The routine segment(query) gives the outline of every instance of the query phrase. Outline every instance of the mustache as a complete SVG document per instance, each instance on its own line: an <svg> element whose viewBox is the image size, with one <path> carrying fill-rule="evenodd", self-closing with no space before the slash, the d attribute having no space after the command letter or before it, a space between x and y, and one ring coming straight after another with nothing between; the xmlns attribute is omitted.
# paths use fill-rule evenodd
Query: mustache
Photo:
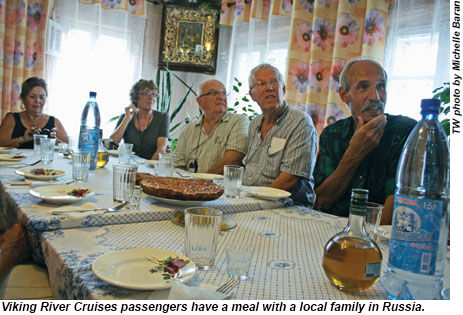
<svg viewBox="0 0 463 315"><path fill-rule="evenodd" d="M384 108L385 104L383 101L379 100L371 100L369 104L369 105L364 108L363 108L361 112L365 112L365 111L377 109L379 107Z"/></svg>

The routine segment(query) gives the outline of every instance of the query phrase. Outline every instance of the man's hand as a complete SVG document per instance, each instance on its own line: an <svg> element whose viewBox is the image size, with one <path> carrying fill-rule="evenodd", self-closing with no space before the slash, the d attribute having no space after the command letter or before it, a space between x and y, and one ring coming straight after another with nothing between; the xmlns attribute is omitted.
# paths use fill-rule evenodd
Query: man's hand
<svg viewBox="0 0 463 315"><path fill-rule="evenodd" d="M386 116L383 114L376 117L367 123L365 123L363 118L359 116L357 122L357 126L346 153L350 154L352 158L353 158L359 162L363 160L365 156L374 150L379 144L384 132L387 121Z"/></svg>

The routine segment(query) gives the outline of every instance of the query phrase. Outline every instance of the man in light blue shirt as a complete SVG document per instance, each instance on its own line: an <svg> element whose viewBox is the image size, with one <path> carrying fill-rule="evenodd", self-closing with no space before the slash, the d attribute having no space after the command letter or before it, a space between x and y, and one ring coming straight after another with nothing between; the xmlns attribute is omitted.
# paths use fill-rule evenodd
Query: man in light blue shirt
<svg viewBox="0 0 463 315"><path fill-rule="evenodd" d="M309 116L301 111L290 107L283 99L285 91L285 86L280 70L269 64L261 64L251 70L249 78L250 96L261 108L263 114L258 116L250 123L248 135L248 148L247 153L243 161L245 168L242 184L250 186L267 186L291 192L291 197L295 203L312 206L315 198L313 172L318 144L318 136Z"/></svg>

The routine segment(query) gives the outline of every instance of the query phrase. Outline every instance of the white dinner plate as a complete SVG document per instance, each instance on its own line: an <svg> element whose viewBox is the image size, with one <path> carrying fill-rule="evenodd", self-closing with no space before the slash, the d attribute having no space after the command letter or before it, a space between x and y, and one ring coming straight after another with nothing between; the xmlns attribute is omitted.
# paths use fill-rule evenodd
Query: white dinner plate
<svg viewBox="0 0 463 315"><path fill-rule="evenodd" d="M39 180L50 180L55 179L62 176L66 174L66 172L61 170L52 169L48 169L44 168L50 174L44 175L37 175L33 173L33 170L40 169L42 168L21 168L23 169L16 170L16 174L23 176L27 178Z"/></svg>
<svg viewBox="0 0 463 315"><path fill-rule="evenodd" d="M95 193L90 189L86 187L79 186L61 185L54 185L52 186L42 186L34 188L29 190L29 193L33 196L41 199L46 202L56 204L68 204L77 202L82 200ZM73 196L68 193L75 189L89 189L85 196L81 197Z"/></svg>
<svg viewBox="0 0 463 315"><path fill-rule="evenodd" d="M206 181L211 181L211 182L215 179L223 179L223 175L216 174L202 173L193 173L189 174L192 178L205 180Z"/></svg>
<svg viewBox="0 0 463 315"><path fill-rule="evenodd" d="M189 263L184 268L190 267L186 273L182 275L182 279L187 280L194 276L196 270L196 266L192 260L181 254L161 249L147 248L136 248L109 253L96 259L92 266L93 273L100 279L114 285L125 288L141 290L157 290L170 288L173 284L172 278L166 280L163 276L164 272L152 272L152 268L160 266L148 260L164 260L169 257L183 259Z"/></svg>
<svg viewBox="0 0 463 315"><path fill-rule="evenodd" d="M290 193L286 191L274 188L269 187L247 186L242 186L241 189L246 192L255 197L268 200L279 200L279 199L291 196L291 193Z"/></svg>
<svg viewBox="0 0 463 315"><path fill-rule="evenodd" d="M16 150L18 149L14 147L0 147L0 154L10 153L8 152Z"/></svg>
<svg viewBox="0 0 463 315"><path fill-rule="evenodd" d="M20 154L0 154L0 161L19 161L24 159L28 157L27 156Z"/></svg>
<svg viewBox="0 0 463 315"><path fill-rule="evenodd" d="M167 204L181 206L187 206L185 207L191 206L195 206L200 205L208 200L184 200L170 199L158 197L150 195L147 195L150 197Z"/></svg>

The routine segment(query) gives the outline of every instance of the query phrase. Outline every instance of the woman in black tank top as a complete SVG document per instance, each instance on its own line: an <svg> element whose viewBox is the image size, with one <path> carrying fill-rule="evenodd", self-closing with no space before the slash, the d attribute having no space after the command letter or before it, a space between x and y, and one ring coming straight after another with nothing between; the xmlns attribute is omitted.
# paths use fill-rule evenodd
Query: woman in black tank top
<svg viewBox="0 0 463 315"><path fill-rule="evenodd" d="M20 97L26 110L18 113L8 113L5 117L0 126L0 146L24 148L33 149L33 134L45 134L52 138L56 138L58 142L68 142L68 136L61 122L55 117L42 113L46 101L47 93L47 87L46 82L42 79L34 77L28 79L22 84Z"/></svg>

